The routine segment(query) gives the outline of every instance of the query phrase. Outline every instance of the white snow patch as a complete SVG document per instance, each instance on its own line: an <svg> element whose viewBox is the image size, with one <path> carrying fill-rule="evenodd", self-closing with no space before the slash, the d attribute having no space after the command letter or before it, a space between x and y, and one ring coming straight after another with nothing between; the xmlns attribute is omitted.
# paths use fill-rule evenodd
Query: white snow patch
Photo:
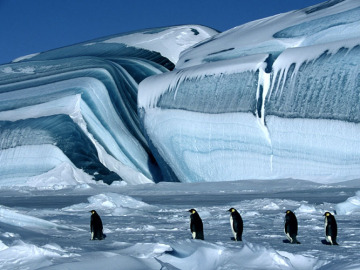
<svg viewBox="0 0 360 270"><path fill-rule="evenodd" d="M19 62L24 60L28 60L40 54L41 53L33 53L35 54L31 54L23 56L17 58L12 61L12 62L16 63L14 62Z"/></svg>
<svg viewBox="0 0 360 270"><path fill-rule="evenodd" d="M55 229L65 228L68 229L68 227L65 227L49 221L28 215L12 209L4 206L0 205L0 223L3 223L11 225L16 227L20 227L25 229L39 231L44 233L49 230L53 231Z"/></svg>
<svg viewBox="0 0 360 270"><path fill-rule="evenodd" d="M299 208L295 210L295 212L300 213L316 213L317 211L315 207L311 205L306 205L302 204Z"/></svg>
<svg viewBox="0 0 360 270"><path fill-rule="evenodd" d="M149 209L153 209L157 208L141 201L135 199L129 196L112 193L108 193L104 194L100 194L92 196L88 198L89 203L82 203L63 208L62 210L71 212L76 211L82 211L80 212L89 211L95 209L101 215L100 213L103 212L109 215L117 216L124 215L131 213L135 210Z"/></svg>
<svg viewBox="0 0 360 270"><path fill-rule="evenodd" d="M192 25L186 25L180 26L171 27L157 33L152 33L150 34L145 31L144 33L136 33L113 38L103 41L105 43L123 43L129 46L146 49L152 51L160 52L165 57L175 64L177 63L180 53L186 49L205 39L206 39L218 33L214 30L204 26Z"/></svg>
<svg viewBox="0 0 360 270"><path fill-rule="evenodd" d="M79 169L74 166L72 166L68 163L62 163L56 167L52 170L43 174L29 178L23 185L31 187L38 189L47 189L54 190L67 188L71 187L84 188L90 188L89 184L93 183L92 177L84 172L83 170Z"/></svg>
<svg viewBox="0 0 360 270"><path fill-rule="evenodd" d="M348 215L352 214L356 212L360 212L360 191L357 191L355 196L348 198L345 202L339 203L335 206L335 207L337 214L344 215Z"/></svg>

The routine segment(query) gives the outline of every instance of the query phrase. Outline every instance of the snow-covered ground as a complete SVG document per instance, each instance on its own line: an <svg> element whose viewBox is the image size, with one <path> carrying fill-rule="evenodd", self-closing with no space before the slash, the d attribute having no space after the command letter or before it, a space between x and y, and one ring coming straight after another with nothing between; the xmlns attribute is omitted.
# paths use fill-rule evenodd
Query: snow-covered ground
<svg viewBox="0 0 360 270"><path fill-rule="evenodd" d="M289 180L275 180L273 181L245 181L214 183L167 183L136 185L127 185L118 183L113 185L80 183L73 187L62 189L57 186L51 186L47 189L20 187L9 189L5 187L0 190L0 269L7 269L328 269L359 269L360 265L359 253L360 229L359 223L360 213L360 184L353 181L329 185L323 185L305 181ZM287 243L283 230L283 218L287 209L293 210L298 217L300 246ZM324 219L323 215L325 211L337 212L339 246L324 245ZM232 235L229 223L229 214L227 210L231 207L237 208L244 220L243 242L230 241ZM205 241L191 239L189 228L189 208L196 208L204 222ZM92 208L99 212L104 224L104 233L108 236L102 241L90 241L89 222Z"/></svg>

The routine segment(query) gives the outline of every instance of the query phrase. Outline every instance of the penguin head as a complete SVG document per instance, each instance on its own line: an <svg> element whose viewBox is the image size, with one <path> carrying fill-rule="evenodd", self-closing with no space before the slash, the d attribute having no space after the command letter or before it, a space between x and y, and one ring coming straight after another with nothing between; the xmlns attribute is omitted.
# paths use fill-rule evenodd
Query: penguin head
<svg viewBox="0 0 360 270"><path fill-rule="evenodd" d="M191 214L195 214L196 212L196 210L195 209L191 209L187 211L191 213Z"/></svg>
<svg viewBox="0 0 360 270"><path fill-rule="evenodd" d="M325 211L324 216L328 217L332 215L330 212L326 212Z"/></svg>
<svg viewBox="0 0 360 270"><path fill-rule="evenodd" d="M89 211L92 213L90 214L95 214L97 212L94 210Z"/></svg>
<svg viewBox="0 0 360 270"><path fill-rule="evenodd" d="M230 208L228 211L232 213L236 212L237 210L234 208Z"/></svg>
<svg viewBox="0 0 360 270"><path fill-rule="evenodd" d="M291 210L287 210L285 213L287 214L291 214L293 212Z"/></svg>

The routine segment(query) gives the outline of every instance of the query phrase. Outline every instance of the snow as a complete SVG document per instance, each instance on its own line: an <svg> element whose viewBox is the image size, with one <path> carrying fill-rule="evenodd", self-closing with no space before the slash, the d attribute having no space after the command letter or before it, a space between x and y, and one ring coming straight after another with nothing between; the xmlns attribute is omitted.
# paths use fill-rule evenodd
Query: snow
<svg viewBox="0 0 360 270"><path fill-rule="evenodd" d="M130 269L316 269L337 269L345 265L347 269L357 269L360 263L358 257L360 236L357 222L360 212L354 211L348 203L360 188L359 183L352 181L326 186L307 181L289 180L259 181L243 181L207 183L166 183L122 186L118 185L90 184L88 188L66 189L49 188L41 190L24 188L0 190L0 269L96 269L100 268L117 269L120 265ZM292 209L298 217L300 245L292 245L287 242L282 228L286 209ZM324 244L324 211L335 211L339 229L338 236L340 246L329 246ZM244 220L243 242L232 241L228 210L231 206L238 209ZM106 238L101 241L90 241L89 223L90 219L89 209L96 209L103 221ZM204 223L205 241L191 239L188 208L196 208ZM343 212L339 211L338 205L342 205Z"/></svg>
<svg viewBox="0 0 360 270"><path fill-rule="evenodd" d="M30 54L25 56L19 57L13 60L13 62L17 62L30 59L33 57L37 56L39 53L33 53L35 54Z"/></svg>
<svg viewBox="0 0 360 270"><path fill-rule="evenodd" d="M150 30L147 33L146 31L108 39L103 41L105 43L123 43L128 45L153 51L159 51L164 56L174 63L176 64L179 58L180 53L199 42L212 36L218 33L218 32L208 27L195 25L188 25L184 26L176 26L169 28L160 29L157 34ZM151 38L148 37L151 32Z"/></svg>
<svg viewBox="0 0 360 270"><path fill-rule="evenodd" d="M288 48L296 48L319 44L325 44L358 36L359 34L359 3L356 1L339 1L335 0L328 6L324 3L319 4L312 9L312 7L280 14L241 25L212 37L211 42L205 41L183 52L177 64L177 68L181 69L186 67L195 66L206 62L210 62L262 53L272 53L276 54L280 53Z"/></svg>
<svg viewBox="0 0 360 270"><path fill-rule="evenodd" d="M360 191L358 191L355 196L349 198L344 202L337 204L335 210L336 208L337 213L345 215L351 215L355 212L359 212L360 210Z"/></svg>

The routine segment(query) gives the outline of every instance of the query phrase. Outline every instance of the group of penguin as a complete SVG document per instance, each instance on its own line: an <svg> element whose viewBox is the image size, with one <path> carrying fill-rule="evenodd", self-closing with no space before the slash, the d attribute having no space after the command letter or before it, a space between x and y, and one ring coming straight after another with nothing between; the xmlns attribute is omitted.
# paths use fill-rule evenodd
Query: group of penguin
<svg viewBox="0 0 360 270"><path fill-rule="evenodd" d="M285 215L284 224L284 231L287 238L292 244L301 244L297 239L298 228L298 224L296 216L291 210L287 210ZM325 212L324 217L325 215L325 238L328 244L333 245L338 245L336 240L337 236L337 223L335 217L329 212ZM241 216L238 211L234 208L230 208L228 211L230 212L230 225L234 236L233 240L238 241L242 241L243 227L243 221ZM203 223L198 212L194 209L190 209L190 229L193 239L197 239L204 240ZM90 224L91 236L91 240L102 240L105 238L105 234L103 234L103 225L100 217L95 210L91 210L91 219Z"/></svg>
<svg viewBox="0 0 360 270"><path fill-rule="evenodd" d="M297 240L298 224L297 219L295 215L292 211L288 210L286 211L285 220L285 226L284 231L286 236L290 242L291 243L295 244L299 244L301 243ZM325 212L324 217L325 215L325 238L328 244L333 245L338 245L337 240L336 242L337 234L337 223L335 217L329 212Z"/></svg>

